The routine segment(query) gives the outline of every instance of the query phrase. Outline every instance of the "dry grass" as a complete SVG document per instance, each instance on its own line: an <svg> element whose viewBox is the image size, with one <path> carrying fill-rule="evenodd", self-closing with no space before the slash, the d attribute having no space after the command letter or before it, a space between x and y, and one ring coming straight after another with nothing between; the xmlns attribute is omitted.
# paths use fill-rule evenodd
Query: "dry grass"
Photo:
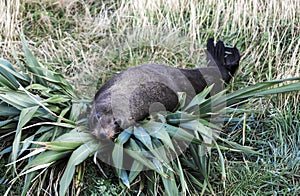
<svg viewBox="0 0 300 196"><path fill-rule="evenodd" d="M45 1L15 0L9 4L4 1L0 2L5 11L1 13L0 17L2 57L11 58L11 53L20 46L19 41L20 32L24 32L28 39L32 40L36 53L40 56L40 60L56 69L62 70L76 86L89 95L94 93L86 88L95 85L100 76L105 78L110 77L110 72L119 70L129 66L147 62L160 62L182 67L189 66L203 66L203 46L209 36L224 40L229 44L235 44L241 49L243 56L240 77L244 82L254 83L260 80L297 76L300 72L299 51L300 2L296 0L281 1L277 0L272 0L267 3L261 0L201 1L174 0L158 1L135 0L114 2L109 1L97 2L99 1L62 0L58 1L50 0Z"/></svg>

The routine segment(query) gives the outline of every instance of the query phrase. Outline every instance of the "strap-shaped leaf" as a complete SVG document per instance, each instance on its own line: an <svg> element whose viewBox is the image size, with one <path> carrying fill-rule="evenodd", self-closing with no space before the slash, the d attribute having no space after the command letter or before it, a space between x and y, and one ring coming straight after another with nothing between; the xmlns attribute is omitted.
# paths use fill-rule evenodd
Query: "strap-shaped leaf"
<svg viewBox="0 0 300 196"><path fill-rule="evenodd" d="M200 105L203 101L204 102L208 94L209 94L213 87L213 85L210 86L206 88L200 93L195 96L192 100L184 109L184 111L186 111L193 107L194 106Z"/></svg>
<svg viewBox="0 0 300 196"><path fill-rule="evenodd" d="M139 126L138 127L134 127L134 136L146 146L147 148L152 149L153 149L151 137L149 134L143 127Z"/></svg>
<svg viewBox="0 0 300 196"><path fill-rule="evenodd" d="M144 165L140 162L136 160L134 160L130 169L129 178L128 176L129 180L129 183L132 183L135 178L139 175L144 167Z"/></svg>
<svg viewBox="0 0 300 196"><path fill-rule="evenodd" d="M90 142L84 144L79 147L74 151L73 152L68 162L67 166L61 179L59 184L60 186L59 191L59 195L63 196L64 195L65 195L72 180L73 176L75 172L75 166L79 165L81 163L85 160L90 156L94 154L98 149L99 148L98 144L94 141L90 141Z"/></svg>
<svg viewBox="0 0 300 196"><path fill-rule="evenodd" d="M33 106L35 107L25 108L21 111L21 113L19 119L18 125L16 131L15 137L13 142L12 155L12 161L16 161L19 154L20 142L22 134L22 129L33 117L39 107L40 106ZM14 168L16 168L16 166L14 163Z"/></svg>

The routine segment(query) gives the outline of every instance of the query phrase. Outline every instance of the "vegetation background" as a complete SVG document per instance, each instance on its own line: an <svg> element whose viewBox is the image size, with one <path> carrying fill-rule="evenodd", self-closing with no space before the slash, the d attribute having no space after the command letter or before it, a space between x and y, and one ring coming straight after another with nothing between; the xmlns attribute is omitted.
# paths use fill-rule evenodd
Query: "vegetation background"
<svg viewBox="0 0 300 196"><path fill-rule="evenodd" d="M228 0L192 1L184 0L84 0L0 0L0 57L15 63L14 52L21 58L23 54L19 35L23 32L34 53L41 62L50 68L61 72L70 81L81 97L92 98L98 87L109 78L121 70L144 63L155 62L183 68L192 68L206 65L204 52L206 40L211 37L222 40L229 45L235 45L240 49L242 56L240 68L229 89L231 91L262 81L300 76L300 1L296 0ZM223 184L218 175L212 177L213 188L217 194L274 195L278 194L291 195L300 192L300 115L299 92L269 97L249 105L253 112L244 115L243 119L248 122L244 127L242 122L228 123L224 130L228 137L237 142L253 146L266 156L249 159L240 154L225 153L227 180ZM96 194L104 190L109 196L118 193L118 184L110 180L103 180L101 173L89 166L84 182L83 195ZM4 166L4 159L0 159L0 171ZM0 184L0 194L6 188Z"/></svg>

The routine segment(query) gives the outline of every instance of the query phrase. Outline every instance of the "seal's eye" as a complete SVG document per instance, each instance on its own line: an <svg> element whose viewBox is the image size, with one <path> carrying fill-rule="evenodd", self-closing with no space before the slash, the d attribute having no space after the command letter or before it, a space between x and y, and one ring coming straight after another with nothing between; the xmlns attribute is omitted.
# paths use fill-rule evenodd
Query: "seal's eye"
<svg viewBox="0 0 300 196"><path fill-rule="evenodd" d="M119 119L115 119L114 117L114 124L116 127L120 127L121 123L121 120Z"/></svg>
<svg viewBox="0 0 300 196"><path fill-rule="evenodd" d="M96 111L93 115L92 113L90 124L92 127L97 125L100 121L101 117L101 113L97 112Z"/></svg>
<svg viewBox="0 0 300 196"><path fill-rule="evenodd" d="M117 127L117 129L121 127L120 126L118 122L116 121L114 121L114 125L116 129Z"/></svg>
<svg viewBox="0 0 300 196"><path fill-rule="evenodd" d="M101 116L102 115L98 112L97 112L92 116L95 118L99 120Z"/></svg>

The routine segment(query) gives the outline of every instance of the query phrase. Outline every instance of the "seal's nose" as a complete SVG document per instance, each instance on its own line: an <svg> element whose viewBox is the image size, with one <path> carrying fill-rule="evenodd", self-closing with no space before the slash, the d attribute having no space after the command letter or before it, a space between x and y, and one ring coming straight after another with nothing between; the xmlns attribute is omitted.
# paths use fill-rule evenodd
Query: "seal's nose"
<svg viewBox="0 0 300 196"><path fill-rule="evenodd" d="M106 132L103 130L101 130L99 134L100 138L106 138Z"/></svg>

